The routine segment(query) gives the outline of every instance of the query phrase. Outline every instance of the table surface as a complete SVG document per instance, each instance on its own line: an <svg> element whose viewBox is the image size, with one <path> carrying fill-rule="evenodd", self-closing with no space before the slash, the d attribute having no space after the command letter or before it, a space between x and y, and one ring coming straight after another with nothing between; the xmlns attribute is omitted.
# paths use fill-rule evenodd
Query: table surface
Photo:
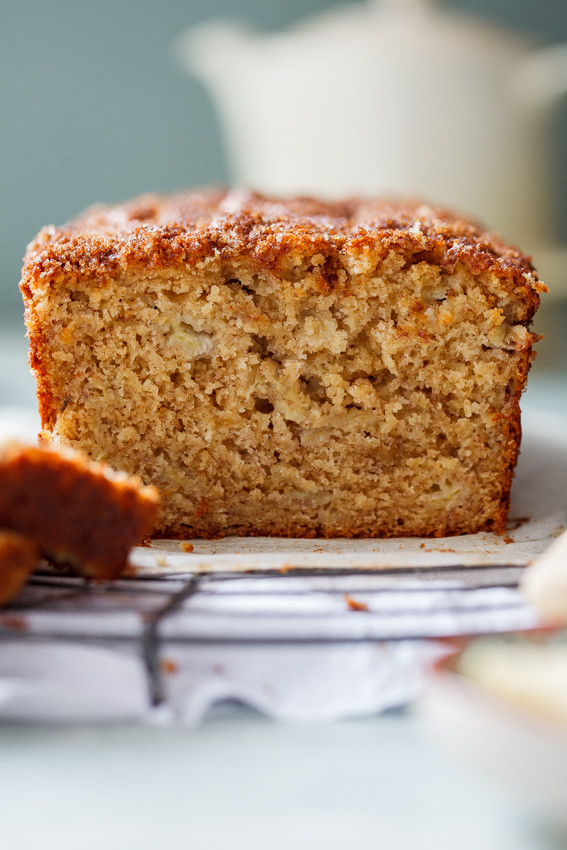
<svg viewBox="0 0 567 850"><path fill-rule="evenodd" d="M298 850L387 847L450 850L554 850L567 847L567 838L555 835L494 779L475 773L438 745L409 710L372 718L317 725L283 725L269 721L243 707L226 706L197 729L159 728L130 725L76 727L0 724L0 817L3 845L9 850L94 850L103 847L124 850L199 848ZM0 405L34 406L34 386L25 364L26 343L20 328L4 330L0 336ZM567 414L567 377L563 328L555 359L532 373L523 408Z"/></svg>
<svg viewBox="0 0 567 850"><path fill-rule="evenodd" d="M476 775L470 774L424 734L417 720L405 713L343 723L298 726L276 724L241 708L233 708L195 730L123 726L59 728L0 725L0 805L3 845L11 850L99 850L104 847L125 850L177 850L182 848L248 850L337 850L378 848L456 850L556 850L563 845L500 788Z"/></svg>

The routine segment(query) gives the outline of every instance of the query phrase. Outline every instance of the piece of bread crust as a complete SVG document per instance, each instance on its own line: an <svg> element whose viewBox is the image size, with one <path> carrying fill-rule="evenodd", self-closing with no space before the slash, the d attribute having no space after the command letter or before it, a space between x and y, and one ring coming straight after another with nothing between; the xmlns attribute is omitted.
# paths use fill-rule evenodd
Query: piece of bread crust
<svg viewBox="0 0 567 850"><path fill-rule="evenodd" d="M39 447L10 443L0 448L0 528L9 529L22 535L46 556L55 561L71 565L85 575L100 580L115 579L125 570L129 549L150 534L157 516L159 501L157 488L143 486L138 478L114 471L108 465L91 463L82 453L63 447L56 448L43 445Z"/></svg>
<svg viewBox="0 0 567 850"><path fill-rule="evenodd" d="M12 600L19 592L24 585L39 560L39 551L36 544L17 533L0 529L0 606Z"/></svg>
<svg viewBox="0 0 567 850"><path fill-rule="evenodd" d="M422 204L353 199L335 203L265 198L246 191L213 189L170 196L145 196L116 207L96 207L65 227L44 229L27 251L21 284L43 427L58 440L158 485L164 498L157 532L164 536L211 537L233 534L300 536L439 536L505 528L521 434L519 400L533 355L530 324L544 289L526 255L452 213Z"/></svg>

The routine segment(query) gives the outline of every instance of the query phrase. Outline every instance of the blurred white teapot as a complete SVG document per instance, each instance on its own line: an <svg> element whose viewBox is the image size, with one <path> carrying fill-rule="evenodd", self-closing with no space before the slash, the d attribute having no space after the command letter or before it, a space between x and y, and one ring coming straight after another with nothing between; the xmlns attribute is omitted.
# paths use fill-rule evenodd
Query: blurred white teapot
<svg viewBox="0 0 567 850"><path fill-rule="evenodd" d="M567 91L567 44L535 51L530 44L479 20L443 10L432 0L378 0L336 9L283 34L260 34L226 22L209 22L184 34L179 43L183 63L207 83L217 103L227 138L233 180L268 193L337 196L353 193L417 196L468 212L533 254L544 278L559 286L567 284L566 252L549 244L554 219L552 199L553 173L547 146L550 106Z"/></svg>

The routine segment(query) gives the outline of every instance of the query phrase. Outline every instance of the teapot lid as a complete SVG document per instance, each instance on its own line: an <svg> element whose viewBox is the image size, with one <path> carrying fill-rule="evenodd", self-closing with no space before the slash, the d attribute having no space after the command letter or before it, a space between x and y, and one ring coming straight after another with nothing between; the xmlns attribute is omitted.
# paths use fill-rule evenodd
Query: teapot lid
<svg viewBox="0 0 567 850"><path fill-rule="evenodd" d="M450 73L462 72L471 83L478 70L491 68L506 78L532 51L530 42L515 33L476 16L446 7L442 0L367 0L363 2L335 7L302 20L287 30L261 33L238 22L213 20L198 25L182 35L177 44L179 57L186 67L225 92L248 74L255 79L261 66L264 75L269 72L319 68L356 63L357 67L380 68L386 73L393 73L402 66L419 72L434 60Z"/></svg>
<svg viewBox="0 0 567 850"><path fill-rule="evenodd" d="M531 47L530 41L510 30L485 19L456 9L447 8L442 0L367 0L367 2L336 7L302 20L289 30L260 36L269 40L307 37L311 39L335 38L341 42L358 40L367 41L370 37L376 45L376 38L387 42L392 38L401 38L402 43L418 35L420 41L433 40L437 43L453 41L462 47L472 47L483 52L491 48L505 54L524 53Z"/></svg>

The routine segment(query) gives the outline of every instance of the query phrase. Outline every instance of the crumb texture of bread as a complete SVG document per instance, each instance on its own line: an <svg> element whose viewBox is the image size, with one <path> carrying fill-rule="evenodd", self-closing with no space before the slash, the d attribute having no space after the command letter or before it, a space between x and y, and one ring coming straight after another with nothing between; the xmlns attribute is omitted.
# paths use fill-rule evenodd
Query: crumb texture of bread
<svg viewBox="0 0 567 850"><path fill-rule="evenodd" d="M163 495L158 533L183 538L241 535L320 536L439 536L505 528L521 433L519 400L533 355L530 325L544 287L524 255L455 215L425 205L353 200L331 204L308 199L272 200L241 190L211 190L168 197L146 196L119 207L96 207L64 228L45 228L28 250L21 282L43 426L51 438L157 485Z"/></svg>
<svg viewBox="0 0 567 850"><path fill-rule="evenodd" d="M107 465L91 463L83 454L65 447L33 446L11 443L0 448L0 527L19 533L41 550L42 554L56 561L71 565L84 574L100 580L116 578L126 568L129 549L151 532L158 513L159 497L156 488L143 486L139 478L115 472Z"/></svg>
<svg viewBox="0 0 567 850"><path fill-rule="evenodd" d="M35 544L21 535L11 531L0 530L0 605L4 605L16 597L39 560L39 550Z"/></svg>

